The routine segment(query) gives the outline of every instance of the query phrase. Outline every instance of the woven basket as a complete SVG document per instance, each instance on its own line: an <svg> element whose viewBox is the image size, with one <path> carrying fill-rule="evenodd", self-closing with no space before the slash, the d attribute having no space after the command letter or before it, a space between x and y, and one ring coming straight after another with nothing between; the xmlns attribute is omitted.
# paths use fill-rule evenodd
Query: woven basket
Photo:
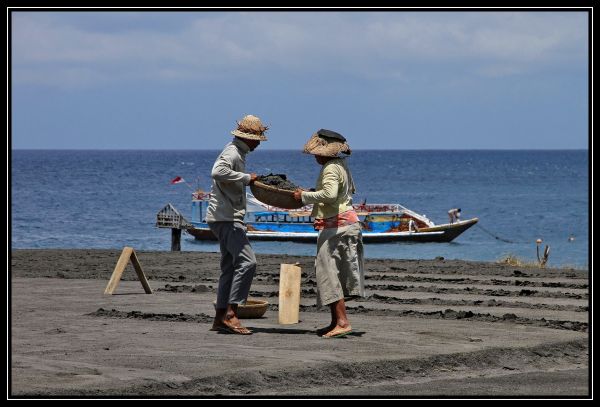
<svg viewBox="0 0 600 407"><path fill-rule="evenodd" d="M296 209L303 206L302 202L296 201L293 196L294 191L284 190L265 184L259 181L256 181L250 185L251 190L255 198L268 205L288 209Z"/></svg>
<svg viewBox="0 0 600 407"><path fill-rule="evenodd" d="M248 299L245 304L238 305L237 312L237 316L241 319L246 319L261 318L267 310L268 306L268 302L263 300L252 300ZM216 309L216 301L214 301L213 305Z"/></svg>

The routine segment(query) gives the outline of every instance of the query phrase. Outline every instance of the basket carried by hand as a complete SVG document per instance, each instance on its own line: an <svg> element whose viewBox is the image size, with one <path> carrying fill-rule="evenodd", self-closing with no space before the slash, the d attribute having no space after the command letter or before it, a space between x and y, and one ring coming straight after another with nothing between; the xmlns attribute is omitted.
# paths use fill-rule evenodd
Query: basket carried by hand
<svg viewBox="0 0 600 407"><path fill-rule="evenodd" d="M303 206L302 202L295 200L293 196L294 191L281 189L255 180L250 186L252 192L255 198L268 205L288 209L296 209Z"/></svg>

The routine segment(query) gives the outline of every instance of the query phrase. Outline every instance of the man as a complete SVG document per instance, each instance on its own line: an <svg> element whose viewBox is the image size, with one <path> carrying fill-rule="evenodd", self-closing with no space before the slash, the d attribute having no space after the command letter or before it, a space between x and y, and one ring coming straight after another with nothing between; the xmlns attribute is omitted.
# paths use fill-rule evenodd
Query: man
<svg viewBox="0 0 600 407"><path fill-rule="evenodd" d="M237 128L231 132L235 137L232 142L226 145L214 164L211 175L213 180L211 194L207 209L206 220L211 230L219 240L221 255L221 272L218 287L215 318L211 330L244 335L253 333L242 325L237 316L238 305L246 301L256 268L256 258L246 235L246 229L244 221L246 210L246 196L245 187L256 180L258 175L245 173L245 158L247 153L254 150L263 141L268 140L264 135L268 127L263 125L258 116L248 115L237 123Z"/></svg>
<svg viewBox="0 0 600 407"><path fill-rule="evenodd" d="M453 208L448 211L449 218L450 224L453 224L455 222L459 221L461 210L460 208Z"/></svg>
<svg viewBox="0 0 600 407"><path fill-rule="evenodd" d="M350 156L351 150L343 136L330 130L321 129L311 137L304 147L304 152L315 156L316 162L322 166L314 192L298 190L294 191L294 198L304 204L314 204L311 216L315 217L314 228L319 231L315 264L317 284L317 306L328 305L331 313L331 321L329 325L316 331L324 338L340 338L353 332L346 313L345 301L353 298L365 296L362 232L358 217L352 205L352 194L356 193L353 180L345 159L340 157L341 152Z"/></svg>

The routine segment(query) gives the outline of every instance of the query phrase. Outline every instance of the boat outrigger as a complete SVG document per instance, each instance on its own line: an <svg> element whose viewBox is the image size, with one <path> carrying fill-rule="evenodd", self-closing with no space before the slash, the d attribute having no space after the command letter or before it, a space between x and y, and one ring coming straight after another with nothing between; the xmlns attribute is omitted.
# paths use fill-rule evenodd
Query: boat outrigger
<svg viewBox="0 0 600 407"><path fill-rule="evenodd" d="M449 242L453 240L466 230L478 222L478 217L452 223L436 225L424 215L420 215L398 204L368 204L364 203L353 205L362 224L364 242L394 242L398 241L419 242ZM247 235L250 240L316 242L319 233L313 229L313 219L310 215L312 204L298 209L283 209L267 205L257 200L252 194L247 193L247 209L245 222L247 227ZM216 240L204 218L210 194L199 190L192 194L192 216L191 220L184 229L198 240Z"/></svg>

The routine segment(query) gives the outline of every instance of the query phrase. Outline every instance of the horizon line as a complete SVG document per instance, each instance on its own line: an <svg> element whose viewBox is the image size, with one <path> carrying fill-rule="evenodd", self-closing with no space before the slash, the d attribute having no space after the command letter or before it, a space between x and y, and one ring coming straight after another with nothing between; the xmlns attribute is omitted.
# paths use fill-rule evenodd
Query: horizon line
<svg viewBox="0 0 600 407"><path fill-rule="evenodd" d="M589 148L447 148L449 149L441 148L436 149L426 148L408 148L404 149L398 148L376 149L369 148L361 149L352 149L353 152L362 151L589 151ZM182 148L119 148L11 148L10 151L217 151L223 148L188 148L190 149ZM296 149L262 148L255 151L294 151L302 153L302 150Z"/></svg>

